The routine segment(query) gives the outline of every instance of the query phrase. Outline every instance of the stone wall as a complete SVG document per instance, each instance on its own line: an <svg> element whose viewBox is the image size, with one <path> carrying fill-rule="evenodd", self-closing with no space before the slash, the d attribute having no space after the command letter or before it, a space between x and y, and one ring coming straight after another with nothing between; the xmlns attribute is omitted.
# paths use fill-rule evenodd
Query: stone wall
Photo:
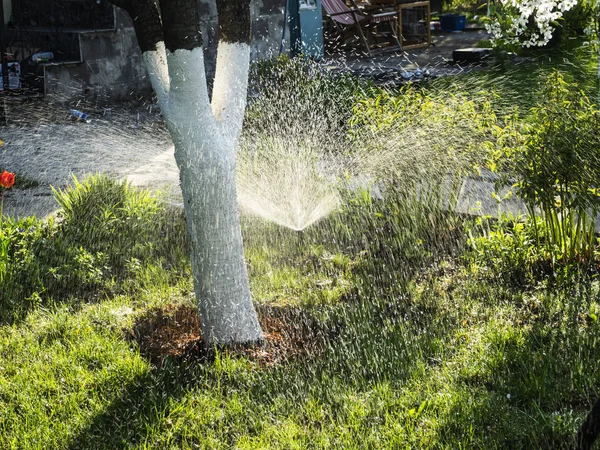
<svg viewBox="0 0 600 450"><path fill-rule="evenodd" d="M79 46L79 60L44 64L44 84L45 94L62 100L81 99L103 103L119 100L138 99L151 93L151 87L141 56L131 21L126 13L117 10L115 19L116 31L79 31L74 33Z"/></svg>
<svg viewBox="0 0 600 450"><path fill-rule="evenodd" d="M132 23L127 14L116 9L116 31L100 32L80 32L78 38L81 51L81 62L72 61L67 64L49 64L45 66L45 93L60 98L82 98L104 102L131 98L136 99L148 94L151 89L147 74L143 66ZM284 19L285 0L253 0L252 11L253 16L252 31L252 61L278 56L280 49ZM201 28L204 40L206 69L209 81L214 77L218 34L218 24L215 0L199 0L201 4L202 19ZM284 51L290 48L286 45Z"/></svg>

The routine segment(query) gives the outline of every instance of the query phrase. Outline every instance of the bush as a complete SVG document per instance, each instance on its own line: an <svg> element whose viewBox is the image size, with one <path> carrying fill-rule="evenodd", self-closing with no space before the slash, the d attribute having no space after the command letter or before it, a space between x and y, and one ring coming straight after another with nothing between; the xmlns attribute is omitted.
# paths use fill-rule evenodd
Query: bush
<svg viewBox="0 0 600 450"><path fill-rule="evenodd" d="M574 85L566 82L560 72L556 71L547 78L538 106L533 108L520 143L500 157L499 169L517 176L517 192L526 203L531 215L542 214L545 239L536 226L536 238L538 245L543 245L553 258L564 262L591 263L598 244L595 235L595 223L600 207L600 192L598 188L600 173L600 111L585 94Z"/></svg>
<svg viewBox="0 0 600 450"><path fill-rule="evenodd" d="M140 267L159 264L166 270L174 266L179 270L187 264L187 236L182 214L166 209L162 203L147 192L131 188L128 184L115 181L104 175L89 176L81 183L75 178L73 185L62 191L55 191L56 199L62 208L57 219L44 222L33 217L21 220L4 219L0 228L0 321L10 321L20 317L36 304L68 300L69 298L94 299L100 296L114 294L127 287L126 280L140 272Z"/></svg>
<svg viewBox="0 0 600 450"><path fill-rule="evenodd" d="M286 135L313 133L315 129L341 136L345 135L354 104L369 94L373 87L350 74L336 73L325 70L317 63L304 58L291 59L285 55L271 60L258 62L251 68L250 79L251 92L245 119L245 128L258 132L279 132Z"/></svg>
<svg viewBox="0 0 600 450"><path fill-rule="evenodd" d="M475 227L468 228L469 241L472 251L465 254L465 260L475 266L480 274L486 274L493 279L509 286L522 287L541 279L552 270L552 261L545 260L536 243L536 234L537 218L516 218L503 216L497 221L491 223L485 218L477 218Z"/></svg>
<svg viewBox="0 0 600 450"><path fill-rule="evenodd" d="M447 187L448 177L455 178L468 172L477 172L485 160L494 137L491 131L497 120L487 102L477 104L465 94L456 94L429 92L409 84L396 95L382 90L375 98L365 99L357 103L353 110L351 134L361 155L361 172L380 178L384 177L401 182L413 189L415 183L421 190L427 187L436 191L438 196L441 188ZM441 195L448 198L448 191Z"/></svg>
<svg viewBox="0 0 600 450"><path fill-rule="evenodd" d="M94 254L102 253L112 270L117 273L123 269L127 261L133 258L144 260L152 255L154 243L153 237L156 232L156 220L160 202L147 191L133 189L125 182L119 184L104 174L86 178L82 184L73 176L73 185L61 191L55 191L56 200L62 209L59 214L62 219L61 230L68 247L73 248L81 247Z"/></svg>

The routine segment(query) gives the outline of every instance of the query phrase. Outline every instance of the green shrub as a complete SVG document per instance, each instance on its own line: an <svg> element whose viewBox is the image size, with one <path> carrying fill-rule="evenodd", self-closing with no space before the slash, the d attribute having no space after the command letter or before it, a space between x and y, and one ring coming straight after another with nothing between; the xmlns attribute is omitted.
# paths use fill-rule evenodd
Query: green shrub
<svg viewBox="0 0 600 450"><path fill-rule="evenodd" d="M486 155L495 138L491 130L498 120L487 102L476 103L463 93L454 94L430 92L414 86L406 86L398 94L382 91L375 97L362 100L355 105L350 123L352 127L350 132L360 155L365 155L360 161L360 171L379 178L386 177L406 184L415 183L422 189L427 185L435 190L446 184L449 174L453 179L468 172L476 172L486 159Z"/></svg>
<svg viewBox="0 0 600 450"><path fill-rule="evenodd" d="M487 218L478 218L466 228L471 250L463 254L463 261L483 279L487 279L489 283L499 283L505 288L534 288L541 285L552 286L557 289L585 284L597 276L598 264L582 264L578 259L575 263L567 258L560 246L554 242L551 232L545 225L545 220L538 215L528 216L521 217L503 216L498 220ZM600 255L597 249L594 256L597 260Z"/></svg>
<svg viewBox="0 0 600 450"><path fill-rule="evenodd" d="M56 198L62 209L57 220L42 221L35 218L19 220L5 219L0 228L0 321L10 321L20 317L33 306L43 303L96 298L117 293L131 285L129 278L136 277L142 267L158 265L175 273L186 267L188 259L187 235L182 213L165 208L161 202L146 191L134 189L126 183L115 181L104 175L89 176L81 183L75 178L73 185L62 191L55 191Z"/></svg>
<svg viewBox="0 0 600 450"><path fill-rule="evenodd" d="M304 58L289 59L286 55L270 60L258 62L251 69L250 77L251 95L246 113L245 128L257 132L278 132L287 136L306 133L312 133L317 130L344 136L347 129L347 123L351 115L354 104L371 92L372 86L351 75L323 70L320 64Z"/></svg>
<svg viewBox="0 0 600 450"><path fill-rule="evenodd" d="M590 2L578 2L569 10L564 13L563 20L560 27L562 30L561 37L565 38L574 37L580 37L585 33L585 29L596 20L596 13L594 5Z"/></svg>
<svg viewBox="0 0 600 450"><path fill-rule="evenodd" d="M486 218L477 218L475 227L468 228L469 241L472 251L465 254L465 260L477 267L479 272L501 280L511 286L521 286L534 282L541 270L543 275L543 257L536 243L536 234L537 218L516 218L504 216L497 221L491 222ZM547 261L545 268L551 270L551 262Z"/></svg>
<svg viewBox="0 0 600 450"><path fill-rule="evenodd" d="M517 192L526 203L531 215L542 213L545 239L537 230L537 243L546 247L553 259L587 264L593 260L597 245L594 229L600 206L600 192L597 187L600 175L600 110L587 96L574 85L566 82L560 72L556 71L547 78L538 106L532 109L521 140L513 149L506 147L506 153L499 155L500 169L517 177Z"/></svg>

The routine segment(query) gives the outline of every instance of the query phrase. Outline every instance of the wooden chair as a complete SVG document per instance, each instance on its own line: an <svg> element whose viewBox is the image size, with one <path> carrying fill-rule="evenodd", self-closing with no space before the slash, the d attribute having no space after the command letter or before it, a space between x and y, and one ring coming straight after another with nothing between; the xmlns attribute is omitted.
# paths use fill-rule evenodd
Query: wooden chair
<svg viewBox="0 0 600 450"><path fill-rule="evenodd" d="M355 32L363 44L368 55L372 55L368 40L363 31L363 27L372 27L375 31L375 36L378 37L377 25L381 23L389 23L394 43L401 49L401 45L397 33L399 14L397 10L391 11L385 11L381 7L360 9L353 3L354 7L350 8L345 4L344 0L322 0L322 5L327 17L329 17L344 43L348 32Z"/></svg>

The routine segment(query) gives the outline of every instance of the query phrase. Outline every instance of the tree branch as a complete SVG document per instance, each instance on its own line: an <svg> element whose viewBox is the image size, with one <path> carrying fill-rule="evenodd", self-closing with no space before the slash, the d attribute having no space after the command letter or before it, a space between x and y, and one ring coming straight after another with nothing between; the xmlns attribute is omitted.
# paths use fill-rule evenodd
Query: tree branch
<svg viewBox="0 0 600 450"><path fill-rule="evenodd" d="M160 0L168 68L171 82L169 96L169 102L173 102L173 110L184 104L183 111L189 116L197 116L205 123L195 125L208 126L206 121L212 118L206 80L200 23L200 6L198 0ZM174 122L182 123L187 121L190 117L173 117L169 119L177 126ZM194 109L189 109L192 104Z"/></svg>
<svg viewBox="0 0 600 450"><path fill-rule="evenodd" d="M218 14L219 30L219 41L235 43L244 43L250 46L251 40L251 25L250 0L216 0Z"/></svg>
<svg viewBox="0 0 600 450"><path fill-rule="evenodd" d="M142 53L149 51L155 50L158 43L164 41L160 15L156 3L152 0L107 0L112 4L127 11L133 22L136 35L140 49Z"/></svg>
<svg viewBox="0 0 600 450"><path fill-rule="evenodd" d="M223 137L233 145L237 139L242 127L246 102L250 56L251 29L250 0L217 0L217 6L219 26L219 39L216 70L211 106L214 115L219 125Z"/></svg>

